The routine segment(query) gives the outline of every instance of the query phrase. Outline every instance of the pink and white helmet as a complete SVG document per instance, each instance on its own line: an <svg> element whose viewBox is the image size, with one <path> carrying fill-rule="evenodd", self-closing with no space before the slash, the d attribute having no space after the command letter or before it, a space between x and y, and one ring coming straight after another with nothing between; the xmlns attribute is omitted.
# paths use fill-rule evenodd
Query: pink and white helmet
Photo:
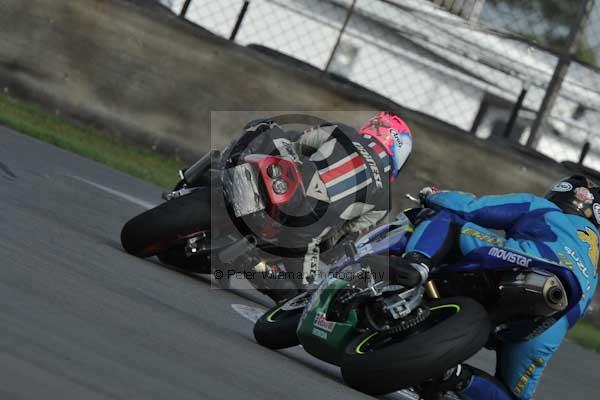
<svg viewBox="0 0 600 400"><path fill-rule="evenodd" d="M371 136L383 146L393 162L390 178L392 180L396 177L411 153L412 149L412 134L407 124L398 116L389 112L380 112L366 123L358 132L362 135Z"/></svg>

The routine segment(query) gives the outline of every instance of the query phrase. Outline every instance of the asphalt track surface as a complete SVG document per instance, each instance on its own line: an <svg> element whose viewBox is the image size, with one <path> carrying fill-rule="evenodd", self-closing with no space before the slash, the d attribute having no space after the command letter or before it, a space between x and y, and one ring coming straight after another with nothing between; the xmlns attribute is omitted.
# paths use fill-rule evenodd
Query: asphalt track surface
<svg viewBox="0 0 600 400"><path fill-rule="evenodd" d="M242 317L230 306L235 303L257 308L264 298L251 291L235 292L211 289L207 281L165 268L155 261L137 259L124 253L119 242L120 227L131 217L159 201L160 191L153 186L99 164L0 127L0 399L286 399L369 398L343 385L336 368L312 359L299 348L278 352L263 349L253 340L251 323ZM567 342L560 349L547 370L536 398L550 400L600 398L598 374L600 356ZM493 354L483 351L473 361L481 367L493 369Z"/></svg>

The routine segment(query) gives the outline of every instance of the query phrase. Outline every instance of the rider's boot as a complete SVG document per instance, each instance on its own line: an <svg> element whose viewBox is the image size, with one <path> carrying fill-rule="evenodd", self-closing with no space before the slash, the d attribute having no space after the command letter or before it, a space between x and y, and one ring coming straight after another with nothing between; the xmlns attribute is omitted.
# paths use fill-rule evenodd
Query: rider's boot
<svg viewBox="0 0 600 400"><path fill-rule="evenodd" d="M438 390L443 393L450 391L457 392L463 391L469 384L473 375L473 372L470 367L462 364L458 364L458 365L446 371L441 381L438 386Z"/></svg>
<svg viewBox="0 0 600 400"><path fill-rule="evenodd" d="M421 397L425 400L441 400L445 398L445 394L450 391L456 393L462 392L466 388L468 387L472 379L473 373L470 367L459 363L458 365L446 371L442 377L427 382L421 385L419 390Z"/></svg>

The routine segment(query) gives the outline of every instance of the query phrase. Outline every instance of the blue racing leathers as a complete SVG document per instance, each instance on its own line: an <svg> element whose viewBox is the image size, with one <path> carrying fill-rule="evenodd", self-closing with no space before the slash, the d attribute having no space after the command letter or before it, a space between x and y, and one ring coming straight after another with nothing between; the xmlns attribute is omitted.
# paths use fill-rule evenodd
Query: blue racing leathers
<svg viewBox="0 0 600 400"><path fill-rule="evenodd" d="M508 195L476 197L471 194L459 192L437 192L426 197L425 204L438 212L434 217L418 225L407 247L407 252L418 252L435 261L448 250L449 237L459 235L454 239L463 257L480 259L479 268L506 268L507 263L516 268L528 268L533 265L558 275L567 292L571 294L568 308L540 326L519 326L507 330L508 334L501 337L497 349L497 361L496 381L475 374L466 389L459 394L465 400L512 399L531 399L545 366L564 338L567 332L584 314L591 301L597 285L597 268L599 253L599 230L588 220L580 216L563 213L561 209L546 199L530 194L512 194ZM485 228L505 231L505 237L501 236Z"/></svg>

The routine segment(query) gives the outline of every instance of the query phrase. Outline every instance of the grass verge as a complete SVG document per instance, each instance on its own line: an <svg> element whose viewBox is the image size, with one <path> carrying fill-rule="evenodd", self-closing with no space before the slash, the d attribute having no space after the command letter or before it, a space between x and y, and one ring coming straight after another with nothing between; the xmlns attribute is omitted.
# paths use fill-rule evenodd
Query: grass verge
<svg viewBox="0 0 600 400"><path fill-rule="evenodd" d="M12 98L5 94L0 94L0 123L18 131L56 146L102 163L131 175L153 183L164 189L171 189L177 181L176 171L183 167L182 160L163 156L149 150L134 146L92 127L79 124L48 112L33 104Z"/></svg>
<svg viewBox="0 0 600 400"><path fill-rule="evenodd" d="M569 338L584 347L588 349L600 352L600 328L585 320L581 321L574 326L569 333Z"/></svg>

